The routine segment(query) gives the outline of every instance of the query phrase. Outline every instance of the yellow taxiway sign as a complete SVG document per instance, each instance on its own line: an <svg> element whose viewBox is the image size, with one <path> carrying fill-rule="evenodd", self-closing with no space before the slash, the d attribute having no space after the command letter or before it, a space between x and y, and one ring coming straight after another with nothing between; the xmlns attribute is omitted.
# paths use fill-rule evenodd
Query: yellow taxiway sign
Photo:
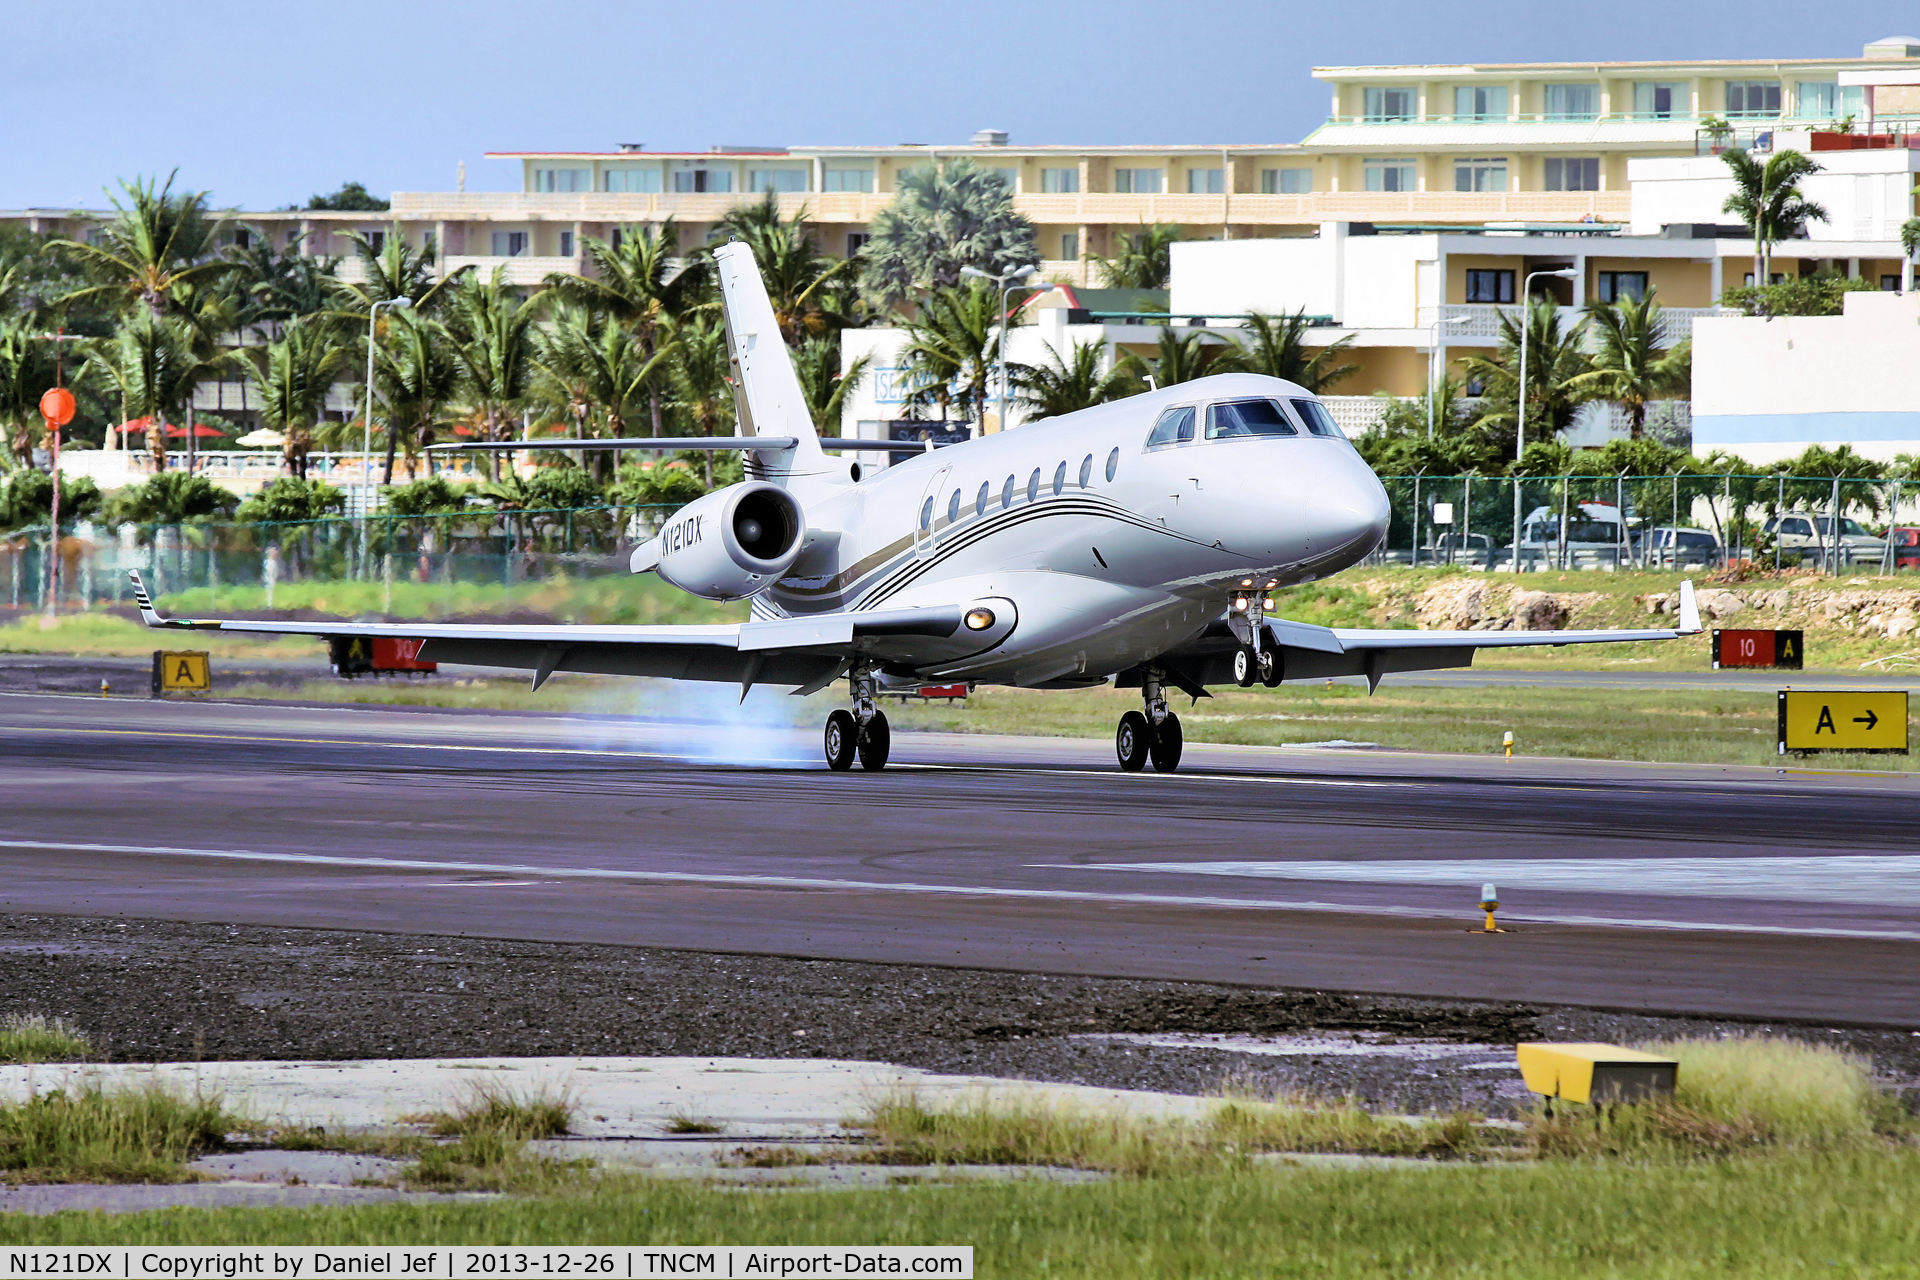
<svg viewBox="0 0 1920 1280"><path fill-rule="evenodd" d="M1781 690L1778 705L1778 753L1824 751L1908 753L1908 693L1904 690L1851 690L1845 691Z"/></svg>
<svg viewBox="0 0 1920 1280"><path fill-rule="evenodd" d="M211 691L210 657L207 651L156 651L153 656L152 690L155 697L174 692L206 693Z"/></svg>

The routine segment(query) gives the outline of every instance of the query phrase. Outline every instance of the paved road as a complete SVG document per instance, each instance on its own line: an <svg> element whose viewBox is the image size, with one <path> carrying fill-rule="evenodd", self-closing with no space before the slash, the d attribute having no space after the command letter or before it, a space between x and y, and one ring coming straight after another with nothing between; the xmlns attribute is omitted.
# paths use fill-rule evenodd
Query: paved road
<svg viewBox="0 0 1920 1280"><path fill-rule="evenodd" d="M1104 742L900 734L885 774L832 775L815 765L815 730L584 717L291 707L0 694L0 910L436 932L1399 993L1538 1000L1630 1008L1920 1025L1920 782L1910 777L1195 746L1181 775L1119 775ZM1496 881L1512 933L1488 937L1467 931L1483 880Z"/></svg>

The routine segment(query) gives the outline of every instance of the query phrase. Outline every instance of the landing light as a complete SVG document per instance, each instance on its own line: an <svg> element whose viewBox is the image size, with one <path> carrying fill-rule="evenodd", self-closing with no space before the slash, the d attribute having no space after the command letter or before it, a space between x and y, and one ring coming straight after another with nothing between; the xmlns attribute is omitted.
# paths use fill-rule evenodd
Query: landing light
<svg viewBox="0 0 1920 1280"><path fill-rule="evenodd" d="M1234 613L1243 613L1247 611L1249 607L1249 599L1245 596L1236 596L1233 601L1232 608Z"/></svg>
<svg viewBox="0 0 1920 1280"><path fill-rule="evenodd" d="M970 610L965 616L964 622L967 628L976 631L983 631L992 627L996 621L996 614L989 608L981 607Z"/></svg>

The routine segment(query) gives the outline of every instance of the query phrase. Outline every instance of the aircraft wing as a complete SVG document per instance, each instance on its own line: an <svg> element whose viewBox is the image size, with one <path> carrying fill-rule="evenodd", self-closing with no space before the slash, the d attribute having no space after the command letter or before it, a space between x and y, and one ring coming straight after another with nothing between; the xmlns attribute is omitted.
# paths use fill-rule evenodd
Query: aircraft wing
<svg viewBox="0 0 1920 1280"><path fill-rule="evenodd" d="M869 610L713 625L631 625L306 622L238 619L189 619L164 617L154 606L138 572L129 573L145 625L162 629L423 640L421 660L530 670L536 690L556 671L565 671L790 686L807 693L823 688L842 672L862 639L885 636L952 637L962 626L961 606Z"/></svg>
<svg viewBox="0 0 1920 1280"><path fill-rule="evenodd" d="M1471 666L1474 652L1480 649L1670 640L1702 631L1693 587L1690 581L1681 583L1677 624L1674 628L1495 631L1328 628L1280 619L1268 620L1268 634L1281 651L1284 678L1288 680L1363 675L1373 688L1389 673ZM1224 625L1166 657L1179 674L1181 687L1231 683L1231 659L1236 643Z"/></svg>

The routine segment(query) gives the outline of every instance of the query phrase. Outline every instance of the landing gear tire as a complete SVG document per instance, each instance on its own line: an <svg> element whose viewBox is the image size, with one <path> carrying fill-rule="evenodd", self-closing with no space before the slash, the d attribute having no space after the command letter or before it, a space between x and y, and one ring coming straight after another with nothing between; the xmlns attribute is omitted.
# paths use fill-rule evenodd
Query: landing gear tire
<svg viewBox="0 0 1920 1280"><path fill-rule="evenodd" d="M1259 674L1259 658L1249 645L1241 645L1235 651L1232 664L1233 677L1238 685L1243 688L1252 687Z"/></svg>
<svg viewBox="0 0 1920 1280"><path fill-rule="evenodd" d="M1154 769L1161 773L1172 773L1178 768L1184 744L1182 727L1176 714L1169 712L1154 730L1150 746L1150 755Z"/></svg>
<svg viewBox="0 0 1920 1280"><path fill-rule="evenodd" d="M1135 772L1142 770L1148 759L1152 737L1146 718L1140 711L1130 711L1121 716L1116 735L1116 753L1122 771Z"/></svg>
<svg viewBox="0 0 1920 1280"><path fill-rule="evenodd" d="M850 769L854 761L859 734L857 724L851 712L841 709L832 712L827 719L824 738L824 752L827 765L832 771L845 771Z"/></svg>
<svg viewBox="0 0 1920 1280"><path fill-rule="evenodd" d="M877 711L860 732L858 744L858 757L862 768L868 771L878 771L886 767L890 748L890 726L884 714Z"/></svg>
<svg viewBox="0 0 1920 1280"><path fill-rule="evenodd" d="M1259 653L1259 669L1261 682L1268 688L1278 687L1283 681L1283 670L1277 653L1267 648Z"/></svg>

